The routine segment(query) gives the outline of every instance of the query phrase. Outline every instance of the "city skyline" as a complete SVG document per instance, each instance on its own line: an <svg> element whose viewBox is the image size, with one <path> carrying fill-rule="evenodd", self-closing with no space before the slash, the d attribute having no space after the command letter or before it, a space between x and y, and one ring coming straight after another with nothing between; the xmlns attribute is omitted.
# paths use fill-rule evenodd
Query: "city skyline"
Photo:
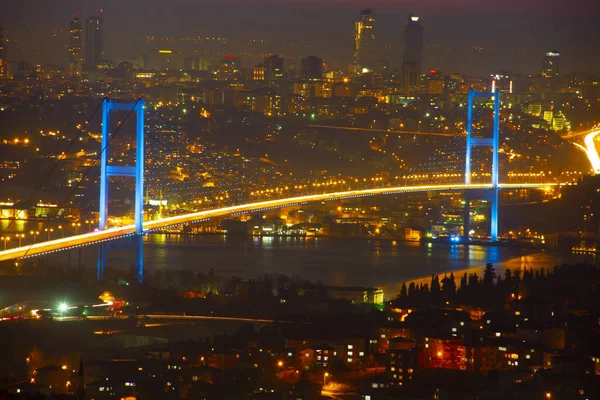
<svg viewBox="0 0 600 400"><path fill-rule="evenodd" d="M443 9L437 11L390 8L387 4L373 10L377 17L379 51L394 66L401 66L403 47L403 23L411 13L418 14L425 29L424 69L434 68L446 73L459 72L481 76L489 74L491 69L500 68L527 75L540 73L540 59L548 50L555 49L562 53L561 73L577 71L592 73L599 57L592 49L598 28L591 24L592 16L577 15L571 18L526 13L509 15L500 13L494 18L472 12L464 14L456 12L441 13ZM345 70L352 61L351 24L360 10L346 7L338 12L331 10L327 2L319 11L293 3L286 5L270 5L267 13L259 13L256 8L248 4L235 7L250 17L245 23L236 13L226 14L224 5L210 3L204 4L176 3L171 7L146 8L137 16L128 6L111 4L103 10L106 38L106 58L113 60L131 60L139 56L142 50L160 47L161 43L146 43L141 39L145 35L180 37L184 35L223 36L233 43L247 39L262 39L272 42L272 47L277 48L282 44L294 42L304 48L297 49L284 48L286 55L301 57L315 55ZM5 36L11 40L8 58L12 61L24 61L66 65L69 57L59 50L68 45L68 22L73 13L82 14L82 20L93 14L96 9L75 6L71 9L61 8L50 10L47 18L34 13L29 16L33 21L40 20L39 27L30 33L14 23L19 20L18 10L5 6L0 16L0 24L5 27ZM174 42L170 46L185 53L191 53L195 50L184 43ZM248 56L243 62L254 63L254 59ZM145 27L140 26L143 20L148 22ZM296 14L301 18L291 22ZM249 30L255 33L248 37ZM163 17L158 24L159 15ZM125 24L124 15L128 16Z"/></svg>

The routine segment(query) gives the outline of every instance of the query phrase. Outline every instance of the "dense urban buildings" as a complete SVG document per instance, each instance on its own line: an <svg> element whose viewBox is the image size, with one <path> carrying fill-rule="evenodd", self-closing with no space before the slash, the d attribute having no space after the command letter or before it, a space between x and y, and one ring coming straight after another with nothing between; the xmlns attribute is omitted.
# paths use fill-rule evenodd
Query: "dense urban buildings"
<svg viewBox="0 0 600 400"><path fill-rule="evenodd" d="M530 31L545 47L525 49L506 35L488 44L477 34L462 43L450 29L444 42L434 35L440 20L399 8L363 9L354 25L354 53L349 52L350 32L318 37L331 51L320 51L303 17L301 28L290 25L276 32L277 40L262 38L260 18L242 16L253 23L215 28L188 10L169 2L161 14L162 24L149 23L155 3L149 1L141 19L130 15L131 26L117 27L117 2L106 12L55 5L46 25L0 30L0 340L5 344L0 361L0 399L353 399L468 399L497 400L546 399L580 400L600 398L599 300L600 204L600 76L574 71L576 48L539 38L545 31ZM500 60L501 48L534 60L530 70L513 68L512 60ZM472 148L470 171L465 167L467 125L471 126L472 143L488 147ZM108 191L108 218L98 213L101 182ZM217 4L201 3L203 16L217 20ZM43 48L60 44L60 61L44 56ZM478 71L458 62L462 57L485 60ZM100 177L100 160L106 158L110 179ZM234 4L224 17L231 22L241 4ZM314 14L314 9L297 3L292 10ZM143 157L143 178L131 168ZM490 137L499 131L497 152ZM136 143L136 133L143 131L145 140ZM339 3L323 0L323 9ZM351 14L341 21L350 28Z"/></svg>

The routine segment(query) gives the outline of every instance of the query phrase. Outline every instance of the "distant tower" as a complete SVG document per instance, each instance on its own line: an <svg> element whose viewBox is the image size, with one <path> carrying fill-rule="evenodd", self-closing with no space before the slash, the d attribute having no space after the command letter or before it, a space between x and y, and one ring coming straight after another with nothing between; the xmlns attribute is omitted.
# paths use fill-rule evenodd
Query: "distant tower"
<svg viewBox="0 0 600 400"><path fill-rule="evenodd" d="M404 30L404 54L402 68L402 77L405 95L414 95L418 93L420 78L422 67L423 45L423 28L420 22L420 18L415 15L410 15Z"/></svg>
<svg viewBox="0 0 600 400"><path fill-rule="evenodd" d="M76 394L78 400L85 400L86 396L85 383L85 379L84 368L83 359L81 356L80 360L80 364L78 374L79 380L77 389Z"/></svg>
<svg viewBox="0 0 600 400"><path fill-rule="evenodd" d="M543 59L541 75L545 78L552 79L557 79L559 76L559 69L560 53L556 51L548 51Z"/></svg>
<svg viewBox="0 0 600 400"><path fill-rule="evenodd" d="M75 14L70 24L70 38L69 57L69 61L68 72L70 76L79 76L82 71L82 24L79 16Z"/></svg>
<svg viewBox="0 0 600 400"><path fill-rule="evenodd" d="M100 62L103 58L103 19L100 17L89 17L86 19L85 30L85 60L86 70L95 70Z"/></svg>
<svg viewBox="0 0 600 400"><path fill-rule="evenodd" d="M6 58L7 53L4 38L4 34L3 27L0 26L0 79L3 79L7 77L7 56Z"/></svg>
<svg viewBox="0 0 600 400"><path fill-rule="evenodd" d="M375 16L371 9L361 10L361 16L359 20L354 21L354 66L358 67L358 72L371 72L375 67L376 62L375 45L376 32L375 29Z"/></svg>

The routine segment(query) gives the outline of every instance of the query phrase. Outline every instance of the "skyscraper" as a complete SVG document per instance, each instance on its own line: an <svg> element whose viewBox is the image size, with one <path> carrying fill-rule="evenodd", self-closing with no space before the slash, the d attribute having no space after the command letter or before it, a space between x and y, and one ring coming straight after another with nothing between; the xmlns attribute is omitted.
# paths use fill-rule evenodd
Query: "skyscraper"
<svg viewBox="0 0 600 400"><path fill-rule="evenodd" d="M423 28L420 23L420 18L415 15L410 15L404 30L404 54L402 68L402 76L405 95L413 95L417 94L419 87L422 64L423 48Z"/></svg>
<svg viewBox="0 0 600 400"><path fill-rule="evenodd" d="M0 26L0 79L2 79L6 78L7 74L7 62L6 53L7 53L5 44L4 39L4 34L3 27Z"/></svg>
<svg viewBox="0 0 600 400"><path fill-rule="evenodd" d="M79 16L75 14L70 24L70 36L69 57L69 61L68 72L70 76L79 76L82 71L82 57L81 53L82 49L82 24Z"/></svg>
<svg viewBox="0 0 600 400"><path fill-rule="evenodd" d="M268 87L273 87L275 82L283 78L284 70L284 59L276 55L272 55L272 56L264 58L265 78L267 82Z"/></svg>
<svg viewBox="0 0 600 400"><path fill-rule="evenodd" d="M315 56L309 56L302 59L301 64L301 74L302 78L312 80L322 79L323 65L323 61L319 58Z"/></svg>
<svg viewBox="0 0 600 400"><path fill-rule="evenodd" d="M101 17L89 17L86 19L85 30L85 64L87 70L95 70L100 62L103 58L103 21Z"/></svg>
<svg viewBox="0 0 600 400"><path fill-rule="evenodd" d="M371 9L363 9L359 20L354 21L354 66L358 68L358 71L364 73L373 71L376 62L375 45L376 32L375 29L375 16Z"/></svg>
<svg viewBox="0 0 600 400"><path fill-rule="evenodd" d="M559 69L560 53L556 51L550 51L546 53L546 54L543 60L542 69L541 73L543 77L551 79L555 79L559 77Z"/></svg>

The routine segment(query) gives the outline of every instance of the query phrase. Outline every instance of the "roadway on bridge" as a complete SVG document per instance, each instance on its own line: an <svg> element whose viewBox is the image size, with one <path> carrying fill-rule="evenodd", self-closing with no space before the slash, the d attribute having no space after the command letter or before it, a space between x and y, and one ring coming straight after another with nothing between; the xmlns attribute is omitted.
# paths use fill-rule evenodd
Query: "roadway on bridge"
<svg viewBox="0 0 600 400"><path fill-rule="evenodd" d="M389 187L355 190L300 196L256 202L207 210L150 221L144 222L144 231L151 231L230 215L255 212L297 205L311 202L326 201L378 195L384 195L419 192L493 189L491 184L440 184L430 185ZM113 228L102 231L97 231L16 248L0 251L0 261L15 260L52 253L65 250L109 241L136 234L134 224L121 227ZM499 189L537 189L546 188L559 185L555 183L535 183L531 184L500 184Z"/></svg>

